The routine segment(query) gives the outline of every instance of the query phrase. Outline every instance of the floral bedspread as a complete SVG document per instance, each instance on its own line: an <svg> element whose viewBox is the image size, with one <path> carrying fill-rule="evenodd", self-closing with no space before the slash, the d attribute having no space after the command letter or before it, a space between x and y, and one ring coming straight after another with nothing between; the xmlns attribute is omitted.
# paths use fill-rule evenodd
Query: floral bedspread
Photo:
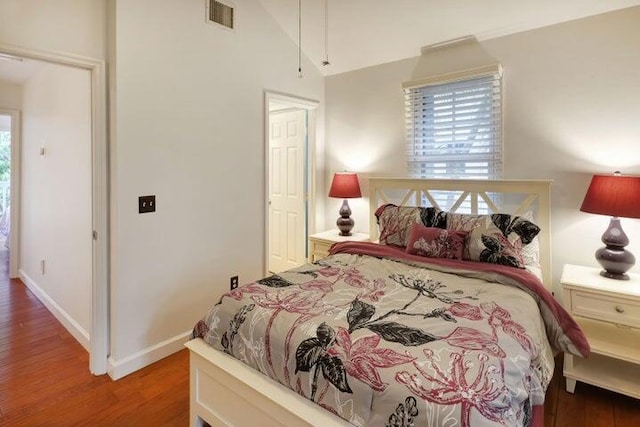
<svg viewBox="0 0 640 427"><path fill-rule="evenodd" d="M589 352L579 330L565 320L544 321L549 315L541 316L541 303L549 313L543 298L512 284L513 278L501 280L507 284L489 283L482 276L495 280L503 275L473 270L474 262L450 261L444 266L421 263L414 257L402 257L399 252L392 259L358 254L358 250L343 249L343 253L243 286L225 295L194 328L194 337L201 337L212 346L233 356L355 425L390 426L434 425L450 427L459 426L529 425L533 406L541 405L554 368L553 351Z"/></svg>

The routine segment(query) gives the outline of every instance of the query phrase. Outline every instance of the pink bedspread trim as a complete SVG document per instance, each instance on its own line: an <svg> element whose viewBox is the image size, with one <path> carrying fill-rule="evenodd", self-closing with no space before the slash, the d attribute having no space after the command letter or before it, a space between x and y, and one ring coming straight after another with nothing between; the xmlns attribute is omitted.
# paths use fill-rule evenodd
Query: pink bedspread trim
<svg viewBox="0 0 640 427"><path fill-rule="evenodd" d="M557 302L553 296L544 286L541 281L527 270L496 264L471 261L466 261L438 258L428 258L417 255L411 255L405 252L404 248L368 242L340 242L333 245L330 250L330 254L346 253L360 255L367 255L382 258L387 258L404 260L466 271L496 273L507 277L516 281L539 296L541 300L548 308L562 330L583 357L587 357L590 352L590 347L586 337L580 328L567 311ZM564 351L574 352L567 348L560 348Z"/></svg>

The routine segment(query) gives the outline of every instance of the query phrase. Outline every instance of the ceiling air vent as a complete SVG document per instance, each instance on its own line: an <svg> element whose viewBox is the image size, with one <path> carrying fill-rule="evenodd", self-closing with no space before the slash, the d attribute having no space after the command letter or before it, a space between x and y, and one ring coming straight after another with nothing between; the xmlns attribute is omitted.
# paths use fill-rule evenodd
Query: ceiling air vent
<svg viewBox="0 0 640 427"><path fill-rule="evenodd" d="M234 8L231 4L218 1L214 0L207 0L208 8L207 14L209 22L212 22L220 25L228 29L234 29Z"/></svg>

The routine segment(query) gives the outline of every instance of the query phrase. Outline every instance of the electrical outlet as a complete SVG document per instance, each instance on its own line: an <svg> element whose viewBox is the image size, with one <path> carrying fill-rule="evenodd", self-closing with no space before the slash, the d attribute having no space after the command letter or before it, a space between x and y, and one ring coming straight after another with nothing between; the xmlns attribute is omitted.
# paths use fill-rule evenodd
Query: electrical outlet
<svg viewBox="0 0 640 427"><path fill-rule="evenodd" d="M155 212L156 208L156 202L155 195L151 195L149 196L140 196L139 199L139 213L144 213Z"/></svg>
<svg viewBox="0 0 640 427"><path fill-rule="evenodd" d="M237 288L239 283L239 278L236 274L236 276L232 276L230 279L230 289L233 290Z"/></svg>

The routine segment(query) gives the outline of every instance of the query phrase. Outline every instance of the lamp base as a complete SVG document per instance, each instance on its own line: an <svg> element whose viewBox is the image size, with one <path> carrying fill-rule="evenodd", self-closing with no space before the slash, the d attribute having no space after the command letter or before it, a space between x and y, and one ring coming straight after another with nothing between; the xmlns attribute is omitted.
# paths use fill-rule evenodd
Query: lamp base
<svg viewBox="0 0 640 427"><path fill-rule="evenodd" d="M635 263L635 256L624 248L629 242L628 238L621 227L619 218L614 217L611 220L608 228L602 236L602 240L606 246L601 248L596 251L596 259L604 269L600 274L604 277L619 280L629 280L629 276L625 274Z"/></svg>
<svg viewBox="0 0 640 427"><path fill-rule="evenodd" d="M340 231L339 235L344 236L350 236L352 235L351 230L352 230L354 226L354 222L351 218L347 218L347 219L340 217L337 221L337 225Z"/></svg>
<svg viewBox="0 0 640 427"><path fill-rule="evenodd" d="M350 218L351 210L346 199L344 199L341 207L339 211L340 217L338 218L336 223L340 231L339 235L344 236L348 236L352 235L351 231L354 226L354 221Z"/></svg>
<svg viewBox="0 0 640 427"><path fill-rule="evenodd" d="M624 273L612 273L605 270L602 270L600 273L601 276L612 279L621 280L630 280L630 276Z"/></svg>

